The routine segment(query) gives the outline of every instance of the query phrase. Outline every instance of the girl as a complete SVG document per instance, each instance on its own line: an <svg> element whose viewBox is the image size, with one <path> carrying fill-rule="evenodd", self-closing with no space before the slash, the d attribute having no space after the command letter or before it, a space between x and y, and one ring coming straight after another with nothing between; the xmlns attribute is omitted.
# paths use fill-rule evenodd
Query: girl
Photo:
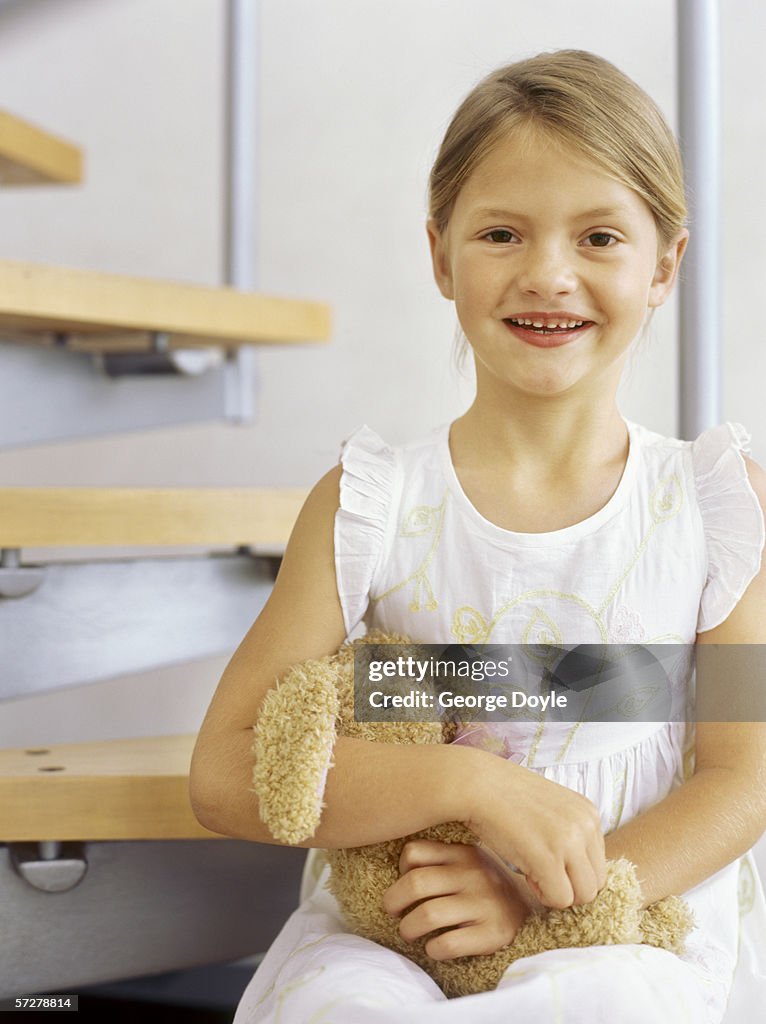
<svg viewBox="0 0 766 1024"><path fill-rule="evenodd" d="M392 449L365 426L350 436L337 466L316 485L299 516L270 600L228 666L203 724L192 767L192 798L200 820L216 832L269 843L251 789L252 729L264 692L291 663L332 652L361 623L435 643L604 643L752 644L766 642L766 571L761 571L766 473L743 454L749 441L743 427L726 423L689 442L666 438L621 417L615 398L627 354L647 319L672 291L687 240L682 172L675 141L653 102L611 64L587 52L565 51L525 60L490 74L467 96L448 129L431 175L428 232L436 284L455 307L476 367L476 398L463 416L416 442ZM766 827L764 725L743 723L687 725L629 721L621 723L502 723L466 731L447 747L403 747L339 740L316 845L338 847L373 843L452 819L468 822L488 850L423 842L409 843L385 903L405 939L431 935L426 949L436 959L493 951L510 941L536 898L554 908L589 901L603 884L605 858L627 857L637 866L646 905L670 893L685 893L698 921L683 958L645 945L552 951L514 964L495 991L448 1002L424 973L400 956L347 933L323 884L321 862L300 908L289 920L242 998L235 1024L400 1021L720 1022L751 1019L742 1008L761 993L766 933L763 895L747 852ZM520 869L507 873L492 854Z"/></svg>

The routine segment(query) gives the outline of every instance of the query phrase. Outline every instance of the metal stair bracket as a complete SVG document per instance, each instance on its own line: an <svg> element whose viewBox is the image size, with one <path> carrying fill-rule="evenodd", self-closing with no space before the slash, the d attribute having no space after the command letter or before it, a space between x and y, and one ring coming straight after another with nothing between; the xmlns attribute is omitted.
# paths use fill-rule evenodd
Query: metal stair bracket
<svg viewBox="0 0 766 1024"><path fill-rule="evenodd" d="M53 841L36 843L8 843L9 858L14 871L35 889L49 893L67 892L80 883L86 874L87 866L84 844L73 842L64 843Z"/></svg>
<svg viewBox="0 0 766 1024"><path fill-rule="evenodd" d="M152 333L146 345L136 333L123 351L110 340L100 356L69 350L72 336L52 329L47 347L20 343L24 338L9 331L0 342L0 447L14 447L223 418L235 422L251 421L255 413L256 361L252 345L171 349L164 333ZM256 186L257 62L258 6L256 0L229 0L227 11L227 51L223 64L226 83L225 221L224 225L225 285L248 292L255 287L255 206Z"/></svg>
<svg viewBox="0 0 766 1024"><path fill-rule="evenodd" d="M3 939L0 999L24 992L76 991L82 986L239 959L267 949L296 905L305 851L235 840L90 842L86 844L88 870L80 884L56 894L41 892L26 883L8 863L15 854L0 844L0 929Z"/></svg>
<svg viewBox="0 0 766 1024"><path fill-rule="evenodd" d="M273 584L273 567L269 559L253 557L243 548L238 554L121 559L88 563L51 563L42 570L19 568L3 570L12 574L7 584L33 582L42 574L42 586L0 603L0 648L3 653L3 670L0 676L0 700L24 697L226 653L233 651L267 600Z"/></svg>
<svg viewBox="0 0 766 1024"><path fill-rule="evenodd" d="M219 348L171 349L168 332L151 332L148 350L139 352L107 352L94 355L95 365L111 378L135 375L174 375L197 376L223 364L224 352Z"/></svg>
<svg viewBox="0 0 766 1024"><path fill-rule="evenodd" d="M0 598L17 598L25 596L35 591L42 584L44 577L44 569L36 566L21 566L21 553L19 549L8 548L0 550Z"/></svg>
<svg viewBox="0 0 766 1024"><path fill-rule="evenodd" d="M104 372L95 366L92 355L63 349L45 349L30 345L2 343L0 351L0 447L10 448L159 427L224 418L241 420L239 396L251 387L240 379L239 363L233 358L221 358L204 373L189 373L184 363L186 353L173 353L176 372L159 374L144 375L124 376L104 367Z"/></svg>

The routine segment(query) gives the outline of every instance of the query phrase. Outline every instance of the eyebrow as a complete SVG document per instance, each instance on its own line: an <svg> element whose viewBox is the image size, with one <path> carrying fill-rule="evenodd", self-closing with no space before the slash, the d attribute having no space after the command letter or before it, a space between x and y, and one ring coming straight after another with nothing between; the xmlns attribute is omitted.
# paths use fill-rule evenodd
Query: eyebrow
<svg viewBox="0 0 766 1024"><path fill-rule="evenodd" d="M476 209L472 214L473 216L481 218L487 217L496 218L501 218L518 219L523 216L508 210L485 208Z"/></svg>
<svg viewBox="0 0 766 1024"><path fill-rule="evenodd" d="M628 208L621 205L595 208L577 215L575 219L581 220L607 218L629 214ZM494 208L479 208L472 213L474 217L482 218L486 217L515 220L525 220L526 215L506 209Z"/></svg>
<svg viewBox="0 0 766 1024"><path fill-rule="evenodd" d="M583 219L586 218L592 219L607 218L629 214L629 208L623 205L617 205L609 207L600 207L587 211L580 215Z"/></svg>

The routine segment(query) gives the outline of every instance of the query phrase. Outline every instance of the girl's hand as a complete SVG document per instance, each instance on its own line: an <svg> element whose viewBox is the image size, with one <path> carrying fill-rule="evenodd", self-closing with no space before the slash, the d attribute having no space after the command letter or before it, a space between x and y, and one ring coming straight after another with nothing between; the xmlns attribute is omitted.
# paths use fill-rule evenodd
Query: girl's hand
<svg viewBox="0 0 766 1024"><path fill-rule="evenodd" d="M456 843L443 843L427 840L413 840L404 846L400 859L401 878L385 892L383 903L385 910L394 917L403 915L399 928L402 938L409 943L437 930L450 929L428 940L425 946L426 953L435 960L447 960L462 956L493 953L512 941L530 910L506 872L477 847Z"/></svg>
<svg viewBox="0 0 766 1024"><path fill-rule="evenodd" d="M590 902L604 885L606 876L605 848L598 811L592 802L578 793L511 762L482 751L476 751L483 759L468 784L465 799L469 813L460 817L502 861L517 868L525 877L531 889L545 906L559 908Z"/></svg>

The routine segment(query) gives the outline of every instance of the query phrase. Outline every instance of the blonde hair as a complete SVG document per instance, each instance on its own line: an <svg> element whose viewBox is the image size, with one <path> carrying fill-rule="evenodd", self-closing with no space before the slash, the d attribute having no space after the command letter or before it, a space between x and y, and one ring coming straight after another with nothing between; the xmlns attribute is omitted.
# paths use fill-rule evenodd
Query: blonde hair
<svg viewBox="0 0 766 1024"><path fill-rule="evenodd" d="M498 69L484 78L461 103L446 132L429 177L428 214L441 234L446 228L458 195L473 170L501 139L518 129L536 128L554 141L577 151L608 174L635 191L647 202L655 219L660 247L668 247L685 225L687 216L682 165L677 143L658 106L636 83L605 59L586 51L564 50L539 55Z"/></svg>

